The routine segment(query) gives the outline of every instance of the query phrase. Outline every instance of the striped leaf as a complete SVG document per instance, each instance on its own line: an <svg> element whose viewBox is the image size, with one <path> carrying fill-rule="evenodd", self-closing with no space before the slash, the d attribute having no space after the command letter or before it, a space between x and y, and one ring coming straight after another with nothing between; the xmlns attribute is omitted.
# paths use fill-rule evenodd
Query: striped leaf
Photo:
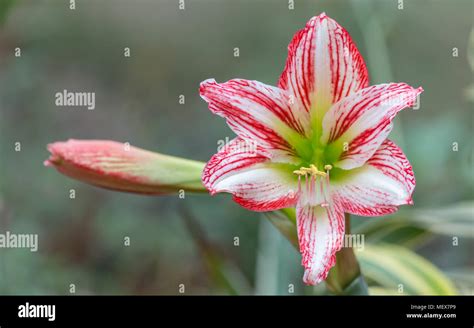
<svg viewBox="0 0 474 328"><path fill-rule="evenodd" d="M394 245L383 244L381 245L367 245L363 251L356 252L363 274L369 282L386 289L395 290L400 294L405 295L448 295L457 294L456 289L450 280L437 268L427 260L408 249L403 247Z"/></svg>

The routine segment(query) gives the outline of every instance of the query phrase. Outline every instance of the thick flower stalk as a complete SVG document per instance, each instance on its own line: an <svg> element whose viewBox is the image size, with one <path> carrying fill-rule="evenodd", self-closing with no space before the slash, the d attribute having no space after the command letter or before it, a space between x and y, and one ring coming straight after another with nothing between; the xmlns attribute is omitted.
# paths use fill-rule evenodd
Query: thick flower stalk
<svg viewBox="0 0 474 328"><path fill-rule="evenodd" d="M229 126L238 136L209 160L202 174L203 183L211 194L226 192L233 194L233 199L247 209L257 211L272 211L289 207L296 207L297 230L304 274L303 281L311 286L326 279L329 269L334 266L336 253L343 245L345 226L344 213L366 216L379 216L395 212L399 205L412 204L412 195L415 185L415 178L410 164L400 148L387 138L392 128L392 120L399 111L412 105L423 88L415 88L403 83L392 83L370 86L365 63L347 31L326 15L322 14L313 18L294 37L289 45L286 65L276 87L254 81L235 79L221 84L211 79L201 82L200 93L212 112L225 118Z"/></svg>

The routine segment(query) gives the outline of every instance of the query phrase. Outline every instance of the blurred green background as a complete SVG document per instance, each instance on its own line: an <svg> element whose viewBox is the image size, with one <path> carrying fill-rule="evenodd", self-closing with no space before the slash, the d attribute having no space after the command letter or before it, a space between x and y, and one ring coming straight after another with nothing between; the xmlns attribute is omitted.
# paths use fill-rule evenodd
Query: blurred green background
<svg viewBox="0 0 474 328"><path fill-rule="evenodd" d="M397 214L382 218L352 218L354 229L366 234L366 242L376 246L387 242L410 249L436 265L455 285L459 293L474 294L473 236L474 232L473 107L474 93L473 4L472 0L296 1L291 11L287 0L259 1L185 0L185 10L179 10L179 1L151 0L77 0L75 10L69 10L69 1L49 0L0 0L0 29L0 232L39 233L39 251L35 254L26 249L0 249L0 294L68 294L73 283L77 294L179 294L184 285L186 294L292 294L306 294L323 292L303 285L299 254L260 214L244 210L234 203L229 195L199 195L147 197L102 190L67 178L41 164L49 156L45 146L50 142L70 139L112 139L159 152L205 161L216 152L219 140L232 139L233 135L223 119L211 114L198 94L199 82L212 77L221 82L234 78L253 79L275 85L286 59L287 46L293 35L311 17L324 11L349 31L367 62L372 83L403 82L424 88L419 110L408 109L398 115L391 136L404 150L413 166L417 180L413 207L404 207ZM96 109L56 107L54 94L65 89L72 91L92 91L96 93ZM367 266L367 279L376 293L397 293L398 279L388 282ZM124 47L131 48L131 58L124 57ZM69 189L76 189L76 199L69 199ZM131 246L124 246L124 237L130 237ZM21 151L15 151L15 142L21 142ZM178 102L180 94L185 96L185 105ZM15 57L16 47L21 48L21 57ZM239 48L239 57L234 56L234 48ZM458 151L453 151L453 142L458 143Z"/></svg>

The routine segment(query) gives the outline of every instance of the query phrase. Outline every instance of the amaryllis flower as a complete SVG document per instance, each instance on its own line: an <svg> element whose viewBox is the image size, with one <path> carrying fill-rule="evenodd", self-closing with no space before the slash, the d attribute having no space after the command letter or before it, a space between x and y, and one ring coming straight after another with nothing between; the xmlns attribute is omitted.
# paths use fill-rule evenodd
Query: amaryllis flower
<svg viewBox="0 0 474 328"><path fill-rule="evenodd" d="M304 29L298 31L289 45L286 65L276 87L254 81L235 79L221 84L211 79L201 82L200 93L212 112L225 118L237 137L210 159L203 172L202 181L211 194L226 192L233 194L233 199L245 208L256 211L270 211L296 206L297 230L304 274L304 282L311 285L319 283L326 278L329 270L335 263L335 254L343 245L345 226L344 213L366 216L378 216L393 213L399 205L411 204L415 181L411 165L400 148L387 137L392 128L392 120L399 111L414 104L416 97L424 90L401 83L392 83L369 86L368 72L363 59L347 31L327 15L322 14L309 20Z"/></svg>

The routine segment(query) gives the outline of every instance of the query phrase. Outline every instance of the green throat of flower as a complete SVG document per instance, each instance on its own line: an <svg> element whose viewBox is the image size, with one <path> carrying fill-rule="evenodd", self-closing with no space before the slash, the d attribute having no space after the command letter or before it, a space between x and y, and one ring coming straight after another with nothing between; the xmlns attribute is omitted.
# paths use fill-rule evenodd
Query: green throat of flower
<svg viewBox="0 0 474 328"><path fill-rule="evenodd" d="M334 166L339 161L344 149L344 142L341 140L334 141L328 144L321 142L322 130L322 118L315 115L311 123L313 133L308 137L304 137L300 135L296 138L292 138L291 143L301 161L298 165L294 166L292 172L298 180L298 192L300 196L299 201L302 206L309 205L326 207L330 205L330 172L331 174L331 181L337 180L347 174L347 172Z"/></svg>
<svg viewBox="0 0 474 328"><path fill-rule="evenodd" d="M306 167L310 167L312 164L319 172L323 172L326 170L324 166L329 165L334 168L334 165L339 159L344 149L344 142L341 140L337 140L329 144L324 144L321 142L322 128L322 120L315 120L312 125L313 127L311 136L307 138L300 135L292 138L291 143L301 161L299 166Z"/></svg>

